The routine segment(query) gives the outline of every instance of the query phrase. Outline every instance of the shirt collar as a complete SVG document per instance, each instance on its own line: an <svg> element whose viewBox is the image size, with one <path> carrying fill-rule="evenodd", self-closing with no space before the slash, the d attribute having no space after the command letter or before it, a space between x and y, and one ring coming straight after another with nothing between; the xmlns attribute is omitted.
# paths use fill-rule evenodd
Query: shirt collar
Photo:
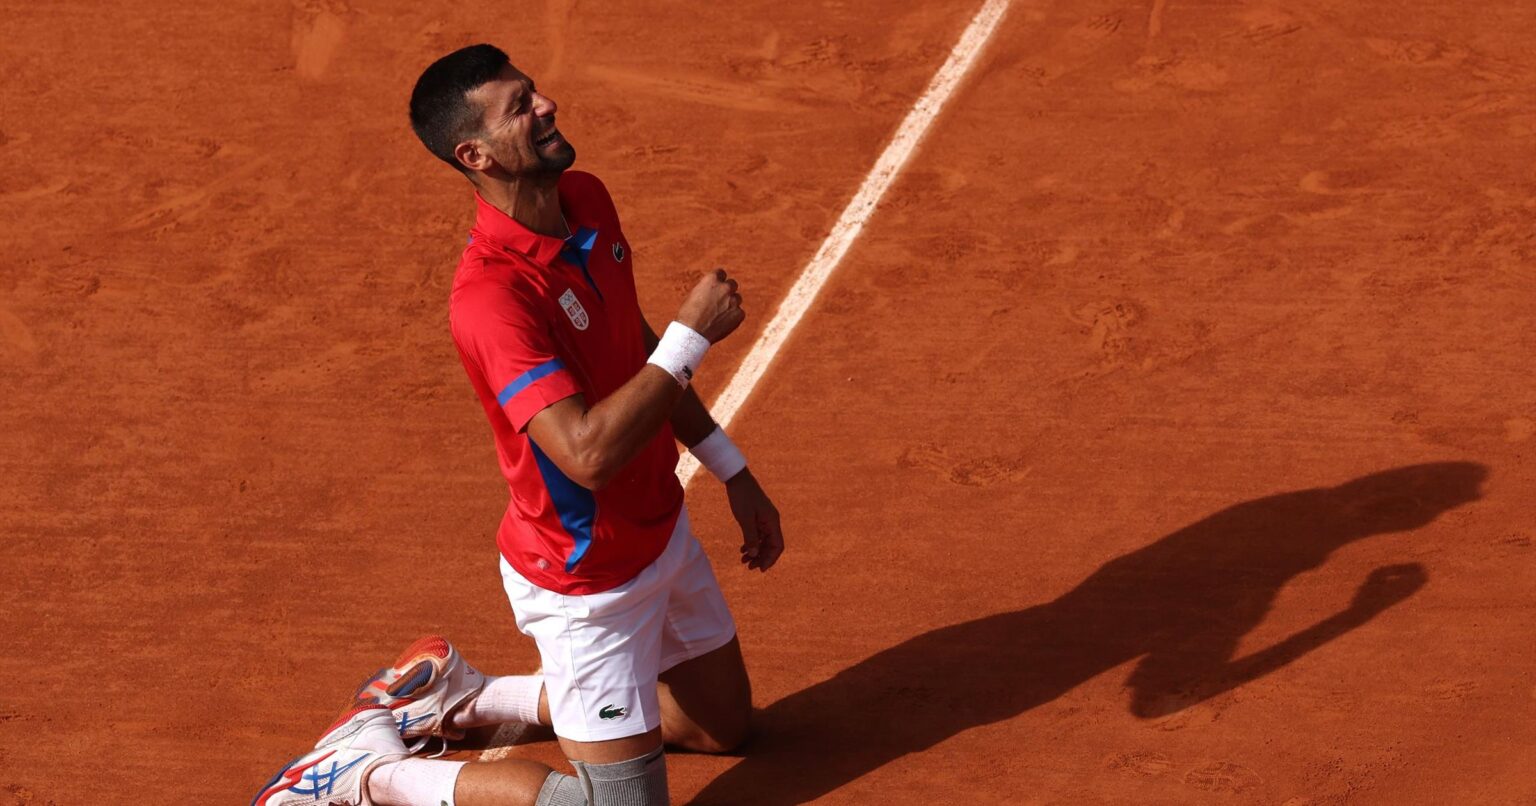
<svg viewBox="0 0 1536 806"><path fill-rule="evenodd" d="M567 245L565 239L534 232L483 199L477 191L476 195L477 209L474 230L479 234L496 243L527 256L541 266L549 266Z"/></svg>

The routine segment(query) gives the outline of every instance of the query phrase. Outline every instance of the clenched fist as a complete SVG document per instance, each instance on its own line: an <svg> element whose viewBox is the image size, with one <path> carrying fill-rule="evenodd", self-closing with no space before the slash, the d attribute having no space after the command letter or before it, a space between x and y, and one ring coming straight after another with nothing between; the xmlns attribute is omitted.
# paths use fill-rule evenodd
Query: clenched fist
<svg viewBox="0 0 1536 806"><path fill-rule="evenodd" d="M704 276L687 296L675 320L708 339L713 344L721 341L729 335L741 324L745 317L737 282L729 278L723 269L717 269Z"/></svg>

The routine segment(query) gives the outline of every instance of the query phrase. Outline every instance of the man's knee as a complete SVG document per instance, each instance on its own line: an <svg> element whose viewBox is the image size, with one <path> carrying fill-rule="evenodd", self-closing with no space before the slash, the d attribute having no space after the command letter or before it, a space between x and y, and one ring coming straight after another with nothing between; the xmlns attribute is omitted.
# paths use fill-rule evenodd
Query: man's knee
<svg viewBox="0 0 1536 806"><path fill-rule="evenodd" d="M659 748L648 754L631 760L605 764L573 761L588 804L592 806L667 806L669 802L665 757Z"/></svg>
<svg viewBox="0 0 1536 806"><path fill-rule="evenodd" d="M735 752L743 746L750 737L751 731L751 707L747 706L738 712L722 715L707 726L699 726L693 735L682 737L674 743L694 752L713 754L726 754Z"/></svg>
<svg viewBox="0 0 1536 806"><path fill-rule="evenodd" d="M752 709L751 685L744 666L737 641L733 638L729 643L709 653L678 665L661 676L663 708L663 725L666 741L671 745L695 752L720 754L735 752L749 738Z"/></svg>
<svg viewBox="0 0 1536 806"><path fill-rule="evenodd" d="M551 770L537 795L534 806L588 806L588 801L584 790L578 778Z"/></svg>

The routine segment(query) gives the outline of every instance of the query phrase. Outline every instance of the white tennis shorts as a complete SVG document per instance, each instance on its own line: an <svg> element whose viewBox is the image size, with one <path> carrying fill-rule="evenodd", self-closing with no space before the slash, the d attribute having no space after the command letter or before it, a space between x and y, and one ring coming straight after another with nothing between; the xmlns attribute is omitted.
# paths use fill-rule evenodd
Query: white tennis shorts
<svg viewBox="0 0 1536 806"><path fill-rule="evenodd" d="M724 646L736 635L735 625L706 555L691 530L685 507L663 554L632 580L612 590L588 595L564 595L535 586L501 559L501 574L520 631L536 640L555 734L566 739L585 742L610 740L641 734L660 727L657 676L674 666Z"/></svg>

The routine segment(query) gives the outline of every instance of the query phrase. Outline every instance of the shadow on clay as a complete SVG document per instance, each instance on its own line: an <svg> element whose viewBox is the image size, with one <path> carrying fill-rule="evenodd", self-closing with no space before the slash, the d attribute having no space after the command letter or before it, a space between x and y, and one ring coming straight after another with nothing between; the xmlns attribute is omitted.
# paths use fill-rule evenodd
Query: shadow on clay
<svg viewBox="0 0 1536 806"><path fill-rule="evenodd" d="M1128 681L1131 713L1145 720L1172 714L1270 673L1359 626L1420 590L1428 576L1418 564L1384 566L1369 573L1346 608L1267 648L1235 658L1240 639L1264 619L1281 588L1295 576L1321 566L1335 550L1364 537L1417 530L1449 510L1479 499L1488 468L1475 463L1436 463L1404 467L1373 474L1333 487L1288 492L1237 504L1105 564L1076 587L1050 603L933 630L870 657L828 679L781 700L755 714L755 738L738 764L707 786L694 803L796 804L820 797L908 753L921 751L968 729L1005 720L1049 702L1099 674L1140 657Z"/></svg>

